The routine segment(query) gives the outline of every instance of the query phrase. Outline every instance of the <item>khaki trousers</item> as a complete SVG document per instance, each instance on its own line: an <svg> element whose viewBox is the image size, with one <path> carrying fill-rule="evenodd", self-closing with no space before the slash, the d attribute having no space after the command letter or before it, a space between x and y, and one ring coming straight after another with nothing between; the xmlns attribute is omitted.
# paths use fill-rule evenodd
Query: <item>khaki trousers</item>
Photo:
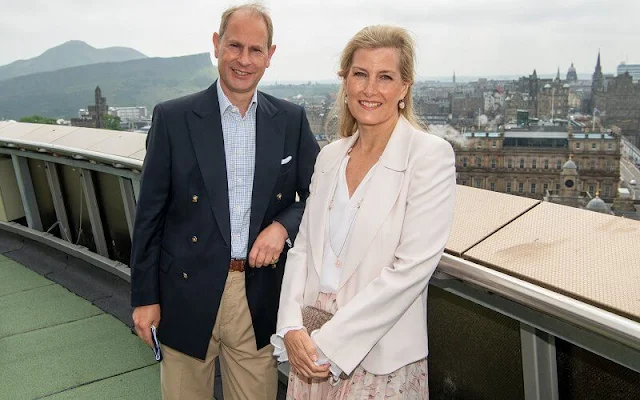
<svg viewBox="0 0 640 400"><path fill-rule="evenodd" d="M161 364L161 383L163 400L211 400L213 396L215 369L215 359L220 355L220 362L224 400L275 400L277 396L278 382L277 362L273 356L273 347L269 345L259 350L256 347L255 337L252 325L252 321L246 297L244 272L230 271L227 280L206 356L204 361L186 355L162 344L163 360Z"/></svg>

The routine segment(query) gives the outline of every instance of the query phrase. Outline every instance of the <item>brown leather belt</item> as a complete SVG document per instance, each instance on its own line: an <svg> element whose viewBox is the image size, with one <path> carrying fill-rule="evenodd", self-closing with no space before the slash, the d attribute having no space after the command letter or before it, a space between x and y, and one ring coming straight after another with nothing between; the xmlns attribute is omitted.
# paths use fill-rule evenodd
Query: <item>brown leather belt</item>
<svg viewBox="0 0 640 400"><path fill-rule="evenodd" d="M243 272L245 271L245 267L246 261L245 259L231 259L229 266L229 270L232 271Z"/></svg>

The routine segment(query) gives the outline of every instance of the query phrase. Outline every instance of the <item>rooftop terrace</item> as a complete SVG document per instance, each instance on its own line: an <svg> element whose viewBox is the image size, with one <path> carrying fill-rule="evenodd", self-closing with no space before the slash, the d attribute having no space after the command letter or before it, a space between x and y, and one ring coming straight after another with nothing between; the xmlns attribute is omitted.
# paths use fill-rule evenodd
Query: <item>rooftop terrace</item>
<svg viewBox="0 0 640 400"><path fill-rule="evenodd" d="M640 398L640 222L459 185L454 228L438 271L431 283L429 306L430 362L430 387L433 398L549 399L554 398ZM70 260L81 260L125 284L129 277L127 259L146 136L140 134L69 127L0 122L0 155L11 159L9 179L0 180L0 194L6 206L12 192L19 205L17 222L0 222L0 229L11 234L0 236L0 246L18 237L24 242L35 243ZM32 393L31 380L20 380L22 375L50 364L47 353L71 352L86 360L87 367L101 365L100 347L77 349L68 342L38 339L37 354L19 350L21 333L0 339L0 348L5 342L17 349L8 363L0 365L0 379L7 370L17 394L23 381L25 393ZM99 337L100 332L127 328L91 305L78 306L83 312L72 310L70 297L61 296L59 301L41 297L66 313L80 312L79 321L39 327L24 335L37 335L39 330L78 326L90 322L86 332L73 331L71 337ZM120 373L156 373L147 363L152 353L128 334L108 357L126 366ZM3 306L3 301L22 290L18 278L0 284L0 319L19 327L22 314ZM42 284L26 291L23 308L40 296L37 292L55 284ZM9 263L15 276L28 275L41 283L47 281ZM99 377L115 376L118 372L108 370ZM62 376L56 390L67 385ZM89 376L76 385L97 379ZM12 294L2 295L4 284ZM84 290L80 284L73 292ZM76 274L70 267L68 275Z"/></svg>

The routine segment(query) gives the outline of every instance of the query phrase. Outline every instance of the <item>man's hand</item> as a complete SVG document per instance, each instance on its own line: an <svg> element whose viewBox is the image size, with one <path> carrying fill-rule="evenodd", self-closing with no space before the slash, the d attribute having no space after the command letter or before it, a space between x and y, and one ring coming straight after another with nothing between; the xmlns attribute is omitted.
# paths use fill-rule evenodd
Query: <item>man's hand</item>
<svg viewBox="0 0 640 400"><path fill-rule="evenodd" d="M249 266L258 268L272 264L274 264L278 259L283 250L285 242L289 235L283 225L276 221L275 221L262 231L258 236L249 254Z"/></svg>
<svg viewBox="0 0 640 400"><path fill-rule="evenodd" d="M296 371L308 378L314 378L318 379L327 378L329 375L330 364L318 366L315 363L318 357L315 345L306 331L302 329L290 331L285 334L284 341L290 363Z"/></svg>
<svg viewBox="0 0 640 400"><path fill-rule="evenodd" d="M153 342L151 336L151 324L158 328L160 319L160 304L153 304L151 305L135 307L132 317L134 324L135 330L138 336L151 347L153 347Z"/></svg>

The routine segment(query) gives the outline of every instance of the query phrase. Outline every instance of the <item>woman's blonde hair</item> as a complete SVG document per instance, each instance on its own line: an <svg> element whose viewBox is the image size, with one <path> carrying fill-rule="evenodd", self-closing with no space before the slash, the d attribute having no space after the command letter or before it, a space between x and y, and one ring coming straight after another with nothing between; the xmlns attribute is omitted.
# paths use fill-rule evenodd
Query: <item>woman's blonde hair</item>
<svg viewBox="0 0 640 400"><path fill-rule="evenodd" d="M349 110L344 100L346 95L345 80L352 65L354 53L359 49L369 49L390 48L399 50L399 68L402 80L408 84L407 94L404 99L405 107L399 111L410 123L418 128L425 129L418 120L414 112L412 97L412 89L415 78L415 45L414 41L406 30L402 28L390 26L375 25L366 27L360 31L348 42L341 55L338 75L343 79L334 105L327 122L327 131L342 137L352 136L357 131L357 122Z"/></svg>

